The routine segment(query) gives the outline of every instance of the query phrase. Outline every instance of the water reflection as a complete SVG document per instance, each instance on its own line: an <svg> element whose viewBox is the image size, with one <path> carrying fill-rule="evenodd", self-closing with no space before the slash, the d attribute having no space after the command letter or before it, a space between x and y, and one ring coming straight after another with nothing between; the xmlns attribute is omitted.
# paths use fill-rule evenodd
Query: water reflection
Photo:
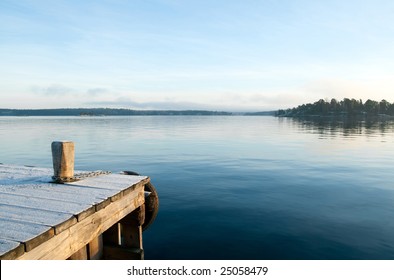
<svg viewBox="0 0 394 280"><path fill-rule="evenodd" d="M352 118L334 118L312 117L306 117L302 118L294 118L282 120L291 123L291 125L304 133L318 134L322 138L327 138L329 137L334 138L338 137L343 138L354 138L363 135L367 137L385 136L386 134L394 132L394 120L381 119L377 118L364 119Z"/></svg>

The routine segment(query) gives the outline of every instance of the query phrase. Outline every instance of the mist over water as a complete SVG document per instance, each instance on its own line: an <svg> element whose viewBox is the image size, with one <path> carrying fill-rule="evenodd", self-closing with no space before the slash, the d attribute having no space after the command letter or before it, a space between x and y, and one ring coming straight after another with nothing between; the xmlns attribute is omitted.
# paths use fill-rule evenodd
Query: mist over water
<svg viewBox="0 0 394 280"><path fill-rule="evenodd" d="M302 120L270 117L220 116L137 116L125 117L0 117L1 163L52 167L50 144L55 140L73 140L76 146L76 169L121 171L131 170L150 176L159 193L160 211L155 223L144 233L145 259L394 259L394 122L353 121L308 119Z"/></svg>

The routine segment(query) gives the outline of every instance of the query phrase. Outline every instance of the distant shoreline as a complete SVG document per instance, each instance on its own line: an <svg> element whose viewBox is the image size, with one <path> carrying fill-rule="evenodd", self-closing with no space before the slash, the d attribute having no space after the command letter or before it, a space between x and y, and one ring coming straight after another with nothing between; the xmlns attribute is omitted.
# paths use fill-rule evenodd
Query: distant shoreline
<svg viewBox="0 0 394 280"><path fill-rule="evenodd" d="M391 103L383 99L380 102L368 99L365 103L360 99L360 100L345 98L341 101L339 101L334 98L330 101L321 99L317 102L299 105L300 106L290 109L291 108L284 110L282 109L277 112L276 116L281 117L285 117L302 118L306 117L325 118L335 118L358 119L380 119L385 120L394 118L394 103Z"/></svg>
<svg viewBox="0 0 394 280"><path fill-rule="evenodd" d="M286 116L282 115L278 115L275 117L282 118L290 118L299 120L330 121L379 121L394 120L394 116L387 115L383 114L377 115L353 115L339 114L337 115L290 115Z"/></svg>
<svg viewBox="0 0 394 280"><path fill-rule="evenodd" d="M241 113L235 112L218 111L200 110L140 110L122 109L100 108L60 108L58 109L0 109L0 117L3 116L84 116L88 117L99 116L232 116L236 115L251 116L274 116L277 111L253 112L245 112Z"/></svg>

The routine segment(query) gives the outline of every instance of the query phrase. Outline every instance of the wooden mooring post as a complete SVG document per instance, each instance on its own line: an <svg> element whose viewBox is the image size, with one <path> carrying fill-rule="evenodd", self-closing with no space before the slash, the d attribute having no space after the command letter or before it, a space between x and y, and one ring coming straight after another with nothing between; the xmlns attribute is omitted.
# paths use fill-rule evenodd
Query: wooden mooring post
<svg viewBox="0 0 394 280"><path fill-rule="evenodd" d="M74 161L75 161L74 143L70 141L54 141L51 146L53 163L54 173L54 177L59 178L72 178L74 175Z"/></svg>
<svg viewBox="0 0 394 280"><path fill-rule="evenodd" d="M147 194L144 187L151 182L148 176L130 175L95 172L87 176L74 174L74 143L69 141L57 141L52 143L53 169L0 164L0 259L67 259L71 260L92 259L144 259L142 236L142 229L145 222L145 198ZM64 180L60 186L58 181Z"/></svg>

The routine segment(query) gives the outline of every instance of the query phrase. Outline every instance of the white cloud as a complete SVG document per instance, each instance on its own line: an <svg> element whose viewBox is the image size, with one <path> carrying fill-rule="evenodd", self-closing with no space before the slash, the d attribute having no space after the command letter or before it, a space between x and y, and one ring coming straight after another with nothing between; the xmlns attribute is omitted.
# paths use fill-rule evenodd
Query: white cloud
<svg viewBox="0 0 394 280"><path fill-rule="evenodd" d="M50 96L65 96L74 95L76 92L76 90L66 86L59 84L53 84L51 85L46 87L38 86L32 86L31 88L31 92L38 94Z"/></svg>
<svg viewBox="0 0 394 280"><path fill-rule="evenodd" d="M110 93L110 90L106 88L96 87L98 88L91 88L86 91L86 93L90 96L96 96L105 95Z"/></svg>

